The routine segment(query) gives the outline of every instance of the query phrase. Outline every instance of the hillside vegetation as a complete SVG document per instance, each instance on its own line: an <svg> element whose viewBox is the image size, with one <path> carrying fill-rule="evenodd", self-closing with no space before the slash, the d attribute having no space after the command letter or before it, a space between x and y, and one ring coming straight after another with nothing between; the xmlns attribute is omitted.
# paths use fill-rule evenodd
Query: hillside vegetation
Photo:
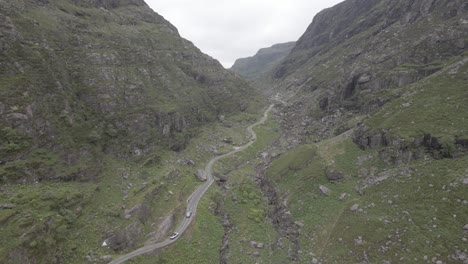
<svg viewBox="0 0 468 264"><path fill-rule="evenodd" d="M180 37L175 27L148 7L143 0L89 0L85 1L63 0L16 0L0 2L0 263L64 263L105 262L112 255L137 247L145 242L165 239L183 213L185 200L198 184L193 174L197 166L203 167L208 158L233 147L220 141L226 136L239 145L246 140L241 132L262 106L255 93L246 82L223 68L220 63L202 52L189 41ZM100 247L106 240L109 247Z"/></svg>

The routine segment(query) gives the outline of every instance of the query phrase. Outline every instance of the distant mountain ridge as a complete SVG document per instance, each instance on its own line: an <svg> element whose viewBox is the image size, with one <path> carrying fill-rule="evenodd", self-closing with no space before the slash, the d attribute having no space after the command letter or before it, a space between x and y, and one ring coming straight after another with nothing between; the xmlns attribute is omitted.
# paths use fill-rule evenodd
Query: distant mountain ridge
<svg viewBox="0 0 468 264"><path fill-rule="evenodd" d="M233 66L232 65L231 70L237 73L243 77L249 79L256 79L263 75L270 70L277 64L281 62L281 60L285 58L295 46L295 42L288 42L286 43L276 44L268 48L263 48L258 51L254 56L246 58L237 59Z"/></svg>

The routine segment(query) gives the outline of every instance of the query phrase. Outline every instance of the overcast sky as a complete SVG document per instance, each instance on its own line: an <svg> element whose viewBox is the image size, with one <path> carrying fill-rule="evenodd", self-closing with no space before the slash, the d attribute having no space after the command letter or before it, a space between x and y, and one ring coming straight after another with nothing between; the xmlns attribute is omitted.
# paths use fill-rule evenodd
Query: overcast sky
<svg viewBox="0 0 468 264"><path fill-rule="evenodd" d="M237 58L253 56L261 48L268 47L274 44L297 40L304 32L316 13L343 1L342 0L234 0L146 0L149 6L156 12L164 17L177 27L181 36L191 41L205 53L217 59L227 68L231 67Z"/></svg>

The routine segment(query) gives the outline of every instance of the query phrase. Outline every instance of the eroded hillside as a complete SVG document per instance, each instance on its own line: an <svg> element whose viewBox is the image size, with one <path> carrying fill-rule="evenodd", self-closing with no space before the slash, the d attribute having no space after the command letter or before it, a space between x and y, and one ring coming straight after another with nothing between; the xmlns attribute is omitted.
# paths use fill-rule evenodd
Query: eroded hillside
<svg viewBox="0 0 468 264"><path fill-rule="evenodd" d="M175 27L148 7L143 0L76 1L72 0L1 0L0 5L0 219L1 232L0 263L82 263L86 261L104 262L117 252L140 245L145 241L164 240L183 213L183 202L198 184L193 174L196 166L202 166L206 159L228 148L212 130L231 128L232 132L222 133L224 137L230 136L230 142L239 144L244 141L244 135L237 132L236 127L259 109L254 92L247 83L222 67L219 62L204 54L189 41L180 37ZM231 121L231 117L241 114L237 122ZM105 239L109 247L100 247Z"/></svg>
<svg viewBox="0 0 468 264"><path fill-rule="evenodd" d="M176 28L153 11L142 1L1 1L1 8L1 61L1 100L0 105L2 125L2 162L8 164L1 169L5 181L37 181L53 179L74 180L86 180L94 178L99 171L100 163L88 164L94 160L100 160L99 155L105 153L121 158L141 157L157 150L182 150L197 127L210 121L217 120L218 116L246 110L249 106L248 97L251 93L247 84L224 69L217 61L202 53L190 42L180 37ZM47 171L47 175L37 173L28 160L36 151L46 151L59 166L73 168L68 171L51 167L37 159L38 166ZM23 164L15 166L20 160Z"/></svg>

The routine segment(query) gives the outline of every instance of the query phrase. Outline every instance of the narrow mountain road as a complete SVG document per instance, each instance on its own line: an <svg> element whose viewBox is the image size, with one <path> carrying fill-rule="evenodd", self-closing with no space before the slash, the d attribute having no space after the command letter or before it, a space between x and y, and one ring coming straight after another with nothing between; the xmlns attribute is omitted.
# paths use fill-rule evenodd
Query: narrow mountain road
<svg viewBox="0 0 468 264"><path fill-rule="evenodd" d="M179 228L175 232L179 232L179 236L172 240L169 238L161 242L145 246L111 261L109 264L118 264L137 256L165 247L177 241L186 230L194 218L198 204L205 193L207 191L214 181L212 173L212 168L215 162L222 158L230 156L247 148L253 144L256 140L257 136L253 129L256 126L265 122L268 117L268 113L274 108L274 104L271 104L266 110L262 118L257 122L248 127L247 130L252 136L248 143L228 153L215 157L209 161L205 168L205 173L207 177L207 181L194 192L187 200L187 212L191 211L193 216L186 218L185 216Z"/></svg>

